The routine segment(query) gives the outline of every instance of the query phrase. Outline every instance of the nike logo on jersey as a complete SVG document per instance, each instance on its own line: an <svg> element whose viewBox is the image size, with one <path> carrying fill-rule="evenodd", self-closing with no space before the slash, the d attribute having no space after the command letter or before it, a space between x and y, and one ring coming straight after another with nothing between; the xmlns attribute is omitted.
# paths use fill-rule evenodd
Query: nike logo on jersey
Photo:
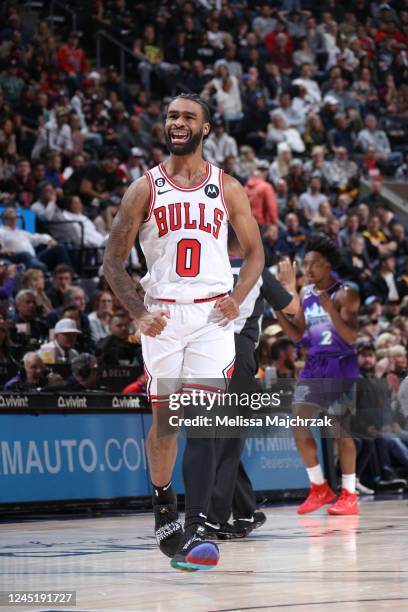
<svg viewBox="0 0 408 612"><path fill-rule="evenodd" d="M169 192L173 190L173 188L169 189L163 191L162 189L162 191L158 190L157 193L159 195L161 195Z"/></svg>

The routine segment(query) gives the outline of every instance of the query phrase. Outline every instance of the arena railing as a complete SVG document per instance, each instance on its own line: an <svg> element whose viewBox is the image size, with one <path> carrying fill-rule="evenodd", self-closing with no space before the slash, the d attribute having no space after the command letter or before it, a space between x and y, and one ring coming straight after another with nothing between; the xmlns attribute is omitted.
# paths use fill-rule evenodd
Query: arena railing
<svg viewBox="0 0 408 612"><path fill-rule="evenodd" d="M57 7L63 11L64 11L70 15L72 22L72 30L76 32L77 26L77 16L74 10L70 9L66 2L62 2L61 0L51 0L50 7L50 11L49 18L51 25L51 29L55 28L54 27L55 15L55 8Z"/></svg>
<svg viewBox="0 0 408 612"><path fill-rule="evenodd" d="M124 86L125 78L125 55L127 55L133 59L131 60L135 60L135 56L133 50L109 34L104 30L100 30L96 32L96 65L98 72L102 66L102 47L103 39L105 39L118 48L120 53L120 79L122 87Z"/></svg>

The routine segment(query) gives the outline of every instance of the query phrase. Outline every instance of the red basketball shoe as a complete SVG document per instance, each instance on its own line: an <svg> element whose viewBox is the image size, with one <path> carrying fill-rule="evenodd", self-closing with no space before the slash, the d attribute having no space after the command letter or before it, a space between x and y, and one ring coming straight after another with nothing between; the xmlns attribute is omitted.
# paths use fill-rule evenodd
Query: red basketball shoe
<svg viewBox="0 0 408 612"><path fill-rule="evenodd" d="M339 497L335 503L328 508L328 513L332 515L354 515L359 514L358 498L356 493L350 493L347 489L343 488Z"/></svg>
<svg viewBox="0 0 408 612"><path fill-rule="evenodd" d="M330 487L326 480L322 485L311 483L311 488L308 496L305 501L301 504L297 510L297 514L304 514L313 512L318 509L324 505L329 503L335 500L336 496Z"/></svg>

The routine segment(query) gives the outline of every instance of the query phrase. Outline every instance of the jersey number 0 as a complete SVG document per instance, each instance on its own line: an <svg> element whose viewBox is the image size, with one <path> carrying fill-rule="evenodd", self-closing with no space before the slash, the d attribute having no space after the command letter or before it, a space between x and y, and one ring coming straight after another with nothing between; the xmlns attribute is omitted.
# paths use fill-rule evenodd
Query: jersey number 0
<svg viewBox="0 0 408 612"><path fill-rule="evenodd" d="M201 246L200 242L195 239L182 239L177 244L177 255L176 272L181 277L195 277L199 274L200 268Z"/></svg>

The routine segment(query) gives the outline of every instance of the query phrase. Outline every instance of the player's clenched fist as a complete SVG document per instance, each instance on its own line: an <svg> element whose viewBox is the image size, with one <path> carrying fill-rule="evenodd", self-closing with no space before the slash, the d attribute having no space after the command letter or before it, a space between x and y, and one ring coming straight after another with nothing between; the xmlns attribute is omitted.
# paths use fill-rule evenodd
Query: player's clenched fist
<svg viewBox="0 0 408 612"><path fill-rule="evenodd" d="M236 301L230 296L226 296L216 301L215 307L228 319L232 320L238 317L239 313L239 307Z"/></svg>
<svg viewBox="0 0 408 612"><path fill-rule="evenodd" d="M140 319L139 324L139 328L141 333L147 336L154 337L160 334L164 329L167 324L167 318L170 318L170 313L166 310L157 310L157 311L150 313L149 312L143 315Z"/></svg>

